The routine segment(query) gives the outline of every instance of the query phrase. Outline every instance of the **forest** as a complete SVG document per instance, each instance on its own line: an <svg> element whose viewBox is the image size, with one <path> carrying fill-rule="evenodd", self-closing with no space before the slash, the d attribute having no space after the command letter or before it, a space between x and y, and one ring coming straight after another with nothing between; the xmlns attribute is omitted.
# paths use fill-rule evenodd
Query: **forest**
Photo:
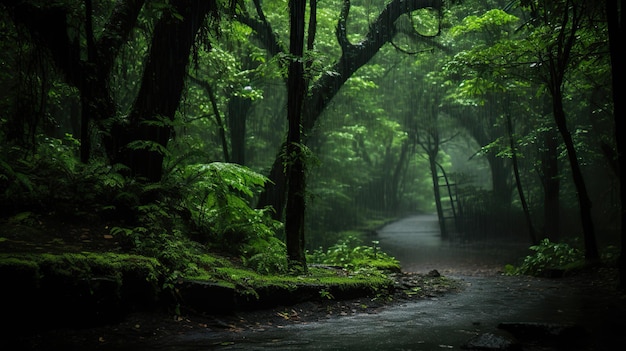
<svg viewBox="0 0 626 351"><path fill-rule="evenodd" d="M0 0L0 250L3 268L38 250L24 241L50 240L72 254L70 235L103 254L100 258L82 255L105 267L142 258L166 288L185 278L229 276L214 267L226 267L231 259L259 275L294 276L319 273L313 264L347 264L372 284L383 284L381 270L397 268L398 262L380 250L367 234L379 226L410 213L437 213L442 236L447 240L522 238L530 245L565 242L580 249L587 262L599 261L608 252L620 256L624 199L620 174L623 164L623 89L616 88L623 79L623 10L621 1L467 0L149 0ZM35 259L54 265L49 256Z"/></svg>

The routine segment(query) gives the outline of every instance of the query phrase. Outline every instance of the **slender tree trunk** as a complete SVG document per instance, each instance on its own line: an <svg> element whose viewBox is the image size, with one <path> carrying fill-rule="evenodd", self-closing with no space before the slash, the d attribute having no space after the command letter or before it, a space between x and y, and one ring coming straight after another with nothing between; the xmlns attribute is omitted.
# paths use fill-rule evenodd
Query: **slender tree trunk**
<svg viewBox="0 0 626 351"><path fill-rule="evenodd" d="M89 161L91 149L90 122L92 109L90 106L94 100L94 85L89 78L93 79L94 74L93 73L94 69L90 66L95 65L94 61L95 55L95 46L93 34L92 9L92 0L85 0L85 31L87 50L87 61L85 69L90 71L89 74L84 75L89 79L83 79L83 86L80 91L82 111L81 118L81 130L80 137L81 141L80 148L80 158L81 162L86 163Z"/></svg>
<svg viewBox="0 0 626 351"><path fill-rule="evenodd" d="M247 116L252 104L252 100L244 97L232 96L228 103L228 121L231 146L231 161L241 165L245 165L246 159L245 148L246 146L245 141L247 121Z"/></svg>
<svg viewBox="0 0 626 351"><path fill-rule="evenodd" d="M221 116L217 102L217 99L213 90L211 86L208 82L203 82L206 83L205 90L209 96L213 111L215 119L218 129L222 146L222 150L223 154L224 162L230 162L230 158L229 154L228 143L226 137L226 132L222 117Z"/></svg>
<svg viewBox="0 0 626 351"><path fill-rule="evenodd" d="M435 201L441 235L441 238L445 240L448 239L448 230L445 221L443 207L441 199L441 192L437 167L436 156L431 155L431 153L428 153L429 166L431 174Z"/></svg>
<svg viewBox="0 0 626 351"><path fill-rule="evenodd" d="M523 190L519 173L518 161L515 143L513 136L511 116L507 112L506 117L507 128L509 140L509 145L511 149L513 169L518 193L520 199L527 224L529 232L530 242L534 245L538 244L537 236L532 221L529 210Z"/></svg>
<svg viewBox="0 0 626 351"><path fill-rule="evenodd" d="M584 238L585 248L585 259L590 262L597 261L599 257L591 211L592 204L587 192L586 186L578 160L576 152L571 135L566 124L566 118L562 103L562 93L560 88L560 84L555 84L552 89L553 95L553 108L554 118L559 131L563 139L567 152L568 159L571 167L573 181L575 186L579 202L579 207Z"/></svg>
<svg viewBox="0 0 626 351"><path fill-rule="evenodd" d="M400 196L399 192L400 184L402 180L403 171L407 163L409 152L410 141L406 140L402 145L399 157L395 166L393 172L391 179L390 188L390 210L394 212L398 209L400 200Z"/></svg>
<svg viewBox="0 0 626 351"><path fill-rule="evenodd" d="M624 42L625 38L624 33L624 24L626 20L626 15L623 0L606 0L606 10L608 22L609 43L612 69L612 80L613 102L615 126L615 135L617 150L619 170L620 188L621 212L620 218L621 222L621 251L619 261L619 278L620 289L626 290L626 180L626 141L622 135L626 122L624 121L625 115L624 102L626 98L625 90L621 85L625 81L624 60L625 56L623 51L620 47Z"/></svg>
<svg viewBox="0 0 626 351"><path fill-rule="evenodd" d="M288 68L288 121L289 126L287 142L288 182L286 220L285 224L287 253L290 269L297 272L306 271L306 259L304 249L304 224L305 202L305 169L303 157L301 130L302 107L305 91L304 69L302 60L304 49L304 20L306 4L305 0L290 0L289 4L290 10L290 54L293 56Z"/></svg>
<svg viewBox="0 0 626 351"><path fill-rule="evenodd" d="M543 133L543 148L541 155L542 182L544 193L544 234L552 241L557 243L560 239L560 183L559 172L558 149L558 139L557 130L550 128ZM544 94L544 115L548 115L551 111L550 103L548 94Z"/></svg>

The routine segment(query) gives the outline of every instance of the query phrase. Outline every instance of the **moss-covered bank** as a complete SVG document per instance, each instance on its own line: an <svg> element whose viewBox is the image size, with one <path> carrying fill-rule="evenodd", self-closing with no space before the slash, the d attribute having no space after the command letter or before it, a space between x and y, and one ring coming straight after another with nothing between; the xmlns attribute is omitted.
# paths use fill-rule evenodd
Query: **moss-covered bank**
<svg viewBox="0 0 626 351"><path fill-rule="evenodd" d="M10 328L15 330L56 328L64 326L83 327L115 323L132 311L168 310L174 313L222 313L239 309L264 308L282 304L286 305L309 300L334 298L341 299L388 293L393 285L391 279L379 271L366 269L353 274L341 269L322 267L311 267L306 275L292 276L262 275L238 266L227 259L207 256L202 260L216 265L202 267L196 277L180 277L171 282L171 271L166 277L164 267L156 259L128 254L83 252L79 253L42 254L28 253L0 253L0 276L3 281L3 300L13 321Z"/></svg>

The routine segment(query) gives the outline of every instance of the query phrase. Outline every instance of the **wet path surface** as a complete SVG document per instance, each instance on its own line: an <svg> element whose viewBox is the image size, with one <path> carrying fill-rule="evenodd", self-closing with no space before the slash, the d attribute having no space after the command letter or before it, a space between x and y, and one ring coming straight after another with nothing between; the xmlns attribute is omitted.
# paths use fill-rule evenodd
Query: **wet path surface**
<svg viewBox="0 0 626 351"><path fill-rule="evenodd" d="M452 242L442 241L436 215L423 214L411 216L385 226L378 233L378 239L383 250L398 259L401 263L403 270L410 272L426 273L434 268L444 275L476 275L491 274L503 269L505 264L517 264L519 259L529 253L528 243L524 241L500 240L485 240L481 242L463 243L457 240Z"/></svg>
<svg viewBox="0 0 626 351"><path fill-rule="evenodd" d="M225 341L217 335L215 339L205 333L185 336L173 342L171 350L202 350L206 349L235 350L432 350L452 349L457 350L472 337L482 332L494 332L500 322L518 321L529 322L548 322L561 323L584 322L585 314L570 306L578 304L574 296L564 297L558 284L550 284L542 281L524 280L513 278L474 277L466 279L467 291L434 299L417 301L389 308L377 314L365 314L306 324L297 324L256 332L239 333ZM216 347L220 343L228 344L221 347Z"/></svg>
<svg viewBox="0 0 626 351"><path fill-rule="evenodd" d="M226 336L222 333L205 333L186 334L160 345L159 350L360 350L457 350L473 336L486 332L498 332L497 325L502 322L526 322L576 324L585 327L588 333L584 342L568 348L568 350L605 350L605 346L595 345L607 342L603 331L617 328L611 320L623 317L605 301L599 301L561 280L553 280L503 276L495 273L503 264L515 259L520 251L520 245L507 244L500 247L443 244L438 237L436 218L432 216L415 216L390 224L379 232L380 247L399 259L405 271L426 272L436 269L445 275L461 280L466 287L462 292L449 294L439 298L426 299L390 307L378 313L349 316L304 324L296 324L255 331L244 331ZM531 350L553 350L541 346Z"/></svg>

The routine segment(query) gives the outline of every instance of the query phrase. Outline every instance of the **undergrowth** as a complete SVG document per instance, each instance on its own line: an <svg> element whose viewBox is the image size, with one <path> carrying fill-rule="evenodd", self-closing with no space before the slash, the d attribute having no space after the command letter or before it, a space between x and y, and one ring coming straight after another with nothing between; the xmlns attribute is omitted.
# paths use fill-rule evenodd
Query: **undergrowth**
<svg viewBox="0 0 626 351"><path fill-rule="evenodd" d="M353 236L347 238L339 241L325 250L320 248L315 250L307 255L307 261L313 263L337 266L351 270L367 269L367 268L385 271L399 271L400 267L399 262L393 257L382 251L378 246L378 241L372 241L372 245L363 245L361 240Z"/></svg>
<svg viewBox="0 0 626 351"><path fill-rule="evenodd" d="M23 211L44 213L65 217L71 221L107 221L115 224L110 227L110 234L122 245L123 253L156 260L155 271L164 289L172 289L182 279L199 279L220 282L247 291L264 284L291 284L307 282L319 284L362 284L375 286L389 283L383 271L399 270L398 261L380 251L376 243L372 246L357 245L354 237L341 241L324 252L316 252L310 255L310 261L342 266L341 275L312 267L308 275L294 276L287 275L286 248L279 236L283 228L281 223L272 219L269 210L250 206L268 180L263 176L245 167L230 163L185 164L184 160L172 160L161 181L154 183L129 176L124 165L109 165L96 158L86 165L77 161L79 142L68 134L63 140L40 136L35 150L28 150L15 146L3 146L0 155L0 195L2 199L3 212L10 218L20 217ZM81 267L83 273L93 272L85 262L96 265L104 260L114 265L118 256L111 256L106 252L59 256L59 270L65 265ZM58 261L52 256L47 256L46 260L51 264Z"/></svg>
<svg viewBox="0 0 626 351"><path fill-rule="evenodd" d="M552 270L566 271L578 269L585 266L587 263L585 259L583 250L577 247L576 243L571 244L564 242L558 243L552 242L547 238L540 241L538 245L530 246L530 250L534 251L534 253L525 257L521 263L517 266L508 263L505 267L505 274L510 275L520 275L541 276ZM601 262L614 265L620 253L616 247L610 246L605 248L601 254Z"/></svg>

